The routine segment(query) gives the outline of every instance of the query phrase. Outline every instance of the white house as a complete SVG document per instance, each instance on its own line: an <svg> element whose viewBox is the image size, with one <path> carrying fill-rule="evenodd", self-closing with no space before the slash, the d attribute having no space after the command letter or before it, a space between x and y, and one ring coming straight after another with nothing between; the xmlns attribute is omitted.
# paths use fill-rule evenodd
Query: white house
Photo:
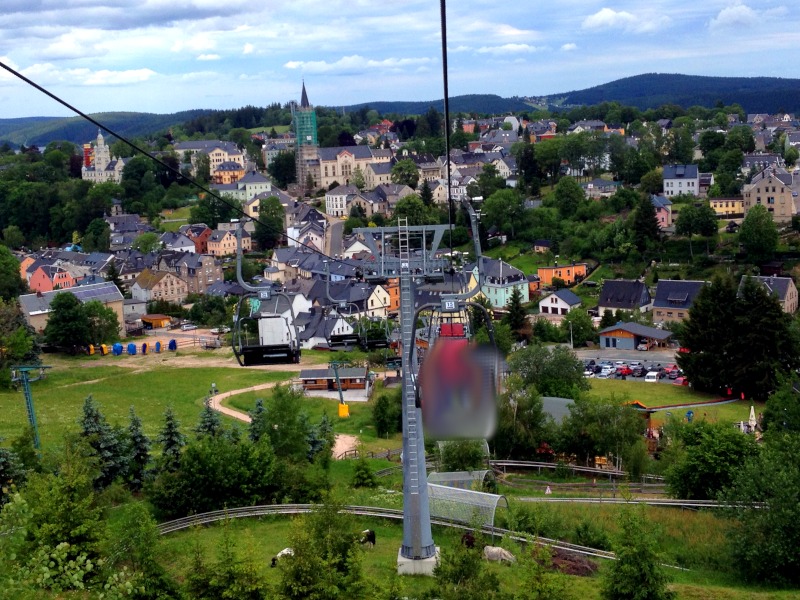
<svg viewBox="0 0 800 600"><path fill-rule="evenodd" d="M663 179L664 195L668 197L683 194L690 194L696 196L700 196L700 176L697 165L666 165L663 169Z"/></svg>
<svg viewBox="0 0 800 600"><path fill-rule="evenodd" d="M564 315L581 306L581 298L568 289L560 289L539 301L539 312L543 315Z"/></svg>

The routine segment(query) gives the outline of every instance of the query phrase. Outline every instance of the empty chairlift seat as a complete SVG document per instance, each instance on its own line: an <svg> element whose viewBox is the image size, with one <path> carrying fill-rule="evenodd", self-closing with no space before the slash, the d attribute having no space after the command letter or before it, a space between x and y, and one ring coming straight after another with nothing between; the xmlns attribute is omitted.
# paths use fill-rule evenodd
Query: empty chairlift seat
<svg viewBox="0 0 800 600"><path fill-rule="evenodd" d="M112 354L115 356L120 356L123 352L123 345L120 343L115 343L112 347Z"/></svg>
<svg viewBox="0 0 800 600"><path fill-rule="evenodd" d="M127 347L127 351L128 355L136 355L137 353L137 349L136 344L132 343L129 343Z"/></svg>

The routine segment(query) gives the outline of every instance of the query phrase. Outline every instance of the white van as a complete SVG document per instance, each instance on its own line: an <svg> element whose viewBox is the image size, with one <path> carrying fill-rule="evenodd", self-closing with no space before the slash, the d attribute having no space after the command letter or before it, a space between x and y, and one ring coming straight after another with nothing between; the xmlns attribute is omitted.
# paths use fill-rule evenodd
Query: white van
<svg viewBox="0 0 800 600"><path fill-rule="evenodd" d="M658 383L659 379L659 372L657 371L650 371L645 375L644 382Z"/></svg>

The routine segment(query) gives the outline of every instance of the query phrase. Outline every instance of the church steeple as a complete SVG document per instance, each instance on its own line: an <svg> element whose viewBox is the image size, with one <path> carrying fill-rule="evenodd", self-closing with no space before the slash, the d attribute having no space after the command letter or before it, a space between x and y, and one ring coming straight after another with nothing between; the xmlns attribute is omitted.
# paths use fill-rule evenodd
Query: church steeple
<svg viewBox="0 0 800 600"><path fill-rule="evenodd" d="M301 98L301 102L300 104L301 108L310 108L310 104L308 98L304 82L303 80Z"/></svg>

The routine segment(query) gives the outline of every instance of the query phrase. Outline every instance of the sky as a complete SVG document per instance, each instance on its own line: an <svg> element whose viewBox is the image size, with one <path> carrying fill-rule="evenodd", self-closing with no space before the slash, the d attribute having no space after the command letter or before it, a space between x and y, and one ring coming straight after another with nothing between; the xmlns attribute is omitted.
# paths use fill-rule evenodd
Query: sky
<svg viewBox="0 0 800 600"><path fill-rule="evenodd" d="M337 106L385 100L434 100L443 97L439 1L410 0L0 0L0 63L10 66L87 113L122 111L168 113L196 108L221 109L299 100L303 79L312 105ZM584 0L501 2L494 0L450 0L447 9L449 95L492 93L504 96L538 96L582 89L629 76L650 72L716 76L768 76L800 78L800 9L788 0L658 0L642 1ZM0 118L72 115L67 109L0 69Z"/></svg>

